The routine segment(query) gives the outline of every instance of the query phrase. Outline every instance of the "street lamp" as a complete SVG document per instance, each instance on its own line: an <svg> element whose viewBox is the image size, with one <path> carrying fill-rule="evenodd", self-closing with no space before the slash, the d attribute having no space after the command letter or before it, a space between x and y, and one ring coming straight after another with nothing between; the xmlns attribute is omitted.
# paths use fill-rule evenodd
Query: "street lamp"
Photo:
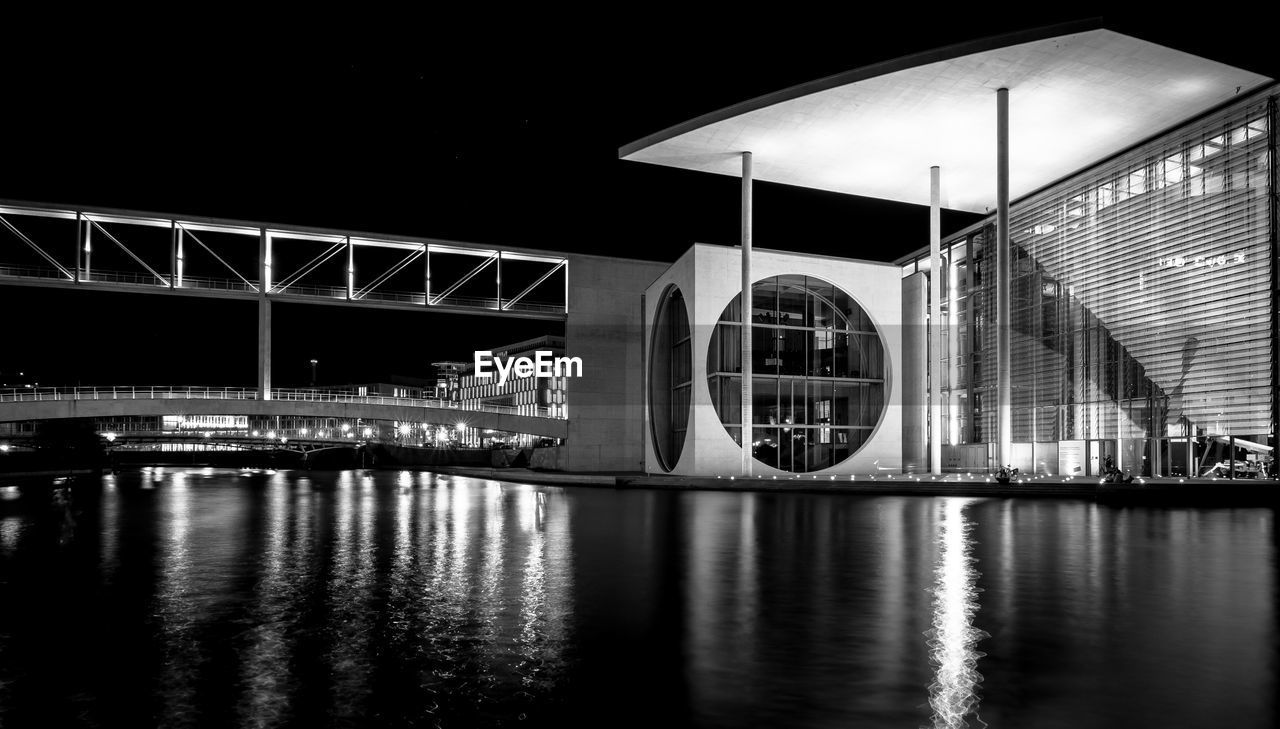
<svg viewBox="0 0 1280 729"><path fill-rule="evenodd" d="M317 377L316 375L318 360L313 358L310 359L311 371L311 387L316 387Z"/></svg>

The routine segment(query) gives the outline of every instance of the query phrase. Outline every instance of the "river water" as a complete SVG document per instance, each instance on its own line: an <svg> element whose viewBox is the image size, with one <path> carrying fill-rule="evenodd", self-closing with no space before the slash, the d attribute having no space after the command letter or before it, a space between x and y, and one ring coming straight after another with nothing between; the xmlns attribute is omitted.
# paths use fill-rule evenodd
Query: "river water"
<svg viewBox="0 0 1280 729"><path fill-rule="evenodd" d="M412 472L259 472L159 468L77 482L67 506L37 492L0 491L0 726L283 726L1017 727L1272 727L1277 722L1277 545L1273 510L1111 507L1080 501L646 491L533 486Z"/></svg>

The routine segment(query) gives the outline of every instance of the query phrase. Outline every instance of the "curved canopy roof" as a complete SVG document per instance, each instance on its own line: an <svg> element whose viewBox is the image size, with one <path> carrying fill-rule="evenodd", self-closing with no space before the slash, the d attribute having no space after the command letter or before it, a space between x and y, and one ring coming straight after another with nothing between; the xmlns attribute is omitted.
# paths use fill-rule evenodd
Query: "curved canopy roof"
<svg viewBox="0 0 1280 729"><path fill-rule="evenodd" d="M1109 30L1095 20L1010 34L952 46L846 72L761 97L686 122L623 147L618 154L624 159L735 176L741 175L740 152L752 151L754 179L912 203L929 204L929 166L941 165L944 207L981 213L995 207L996 89L1010 89L1010 196L1016 199L1270 81L1267 77Z"/></svg>

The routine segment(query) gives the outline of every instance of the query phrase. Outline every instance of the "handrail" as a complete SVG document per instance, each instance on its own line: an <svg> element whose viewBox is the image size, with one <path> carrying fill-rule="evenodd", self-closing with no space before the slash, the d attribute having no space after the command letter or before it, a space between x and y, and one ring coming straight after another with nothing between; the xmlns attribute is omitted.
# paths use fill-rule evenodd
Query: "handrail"
<svg viewBox="0 0 1280 729"><path fill-rule="evenodd" d="M0 403L75 400L152 400L157 399L260 400L258 388L203 386L145 386L80 387L33 387L0 389ZM271 400L301 402L324 402L417 407L565 419L550 414L550 408L537 407L534 415L520 412L520 407L479 403L453 402L437 398L412 398L381 395L362 395L346 392L318 389L272 388Z"/></svg>

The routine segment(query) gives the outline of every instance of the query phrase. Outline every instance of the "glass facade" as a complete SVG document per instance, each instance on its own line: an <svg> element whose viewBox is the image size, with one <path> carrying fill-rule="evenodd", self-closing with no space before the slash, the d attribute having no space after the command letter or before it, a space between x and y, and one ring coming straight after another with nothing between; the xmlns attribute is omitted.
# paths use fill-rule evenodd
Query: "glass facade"
<svg viewBox="0 0 1280 729"><path fill-rule="evenodd" d="M1035 456L1036 470L1058 473L1058 443L1077 440L1092 473L1109 457L1134 475L1200 475L1213 467L1225 448L1260 476L1270 469L1273 395L1273 223L1271 205L1274 107L1261 95L1207 116L1014 204L1011 208L1011 324L1012 440L1026 453L1053 453L1052 457ZM943 244L943 366L936 374L943 393L945 445L996 442L996 312L994 228L988 223Z"/></svg>
<svg viewBox="0 0 1280 729"><path fill-rule="evenodd" d="M802 472L818 470L840 463L858 450L873 431L884 409L884 349L878 333L860 306L849 295L828 282L813 277L786 275L757 281L752 287L752 447L755 460L785 471ZM741 299L739 295L724 311L712 334L707 360L708 386L716 413L733 438L741 443Z"/></svg>

